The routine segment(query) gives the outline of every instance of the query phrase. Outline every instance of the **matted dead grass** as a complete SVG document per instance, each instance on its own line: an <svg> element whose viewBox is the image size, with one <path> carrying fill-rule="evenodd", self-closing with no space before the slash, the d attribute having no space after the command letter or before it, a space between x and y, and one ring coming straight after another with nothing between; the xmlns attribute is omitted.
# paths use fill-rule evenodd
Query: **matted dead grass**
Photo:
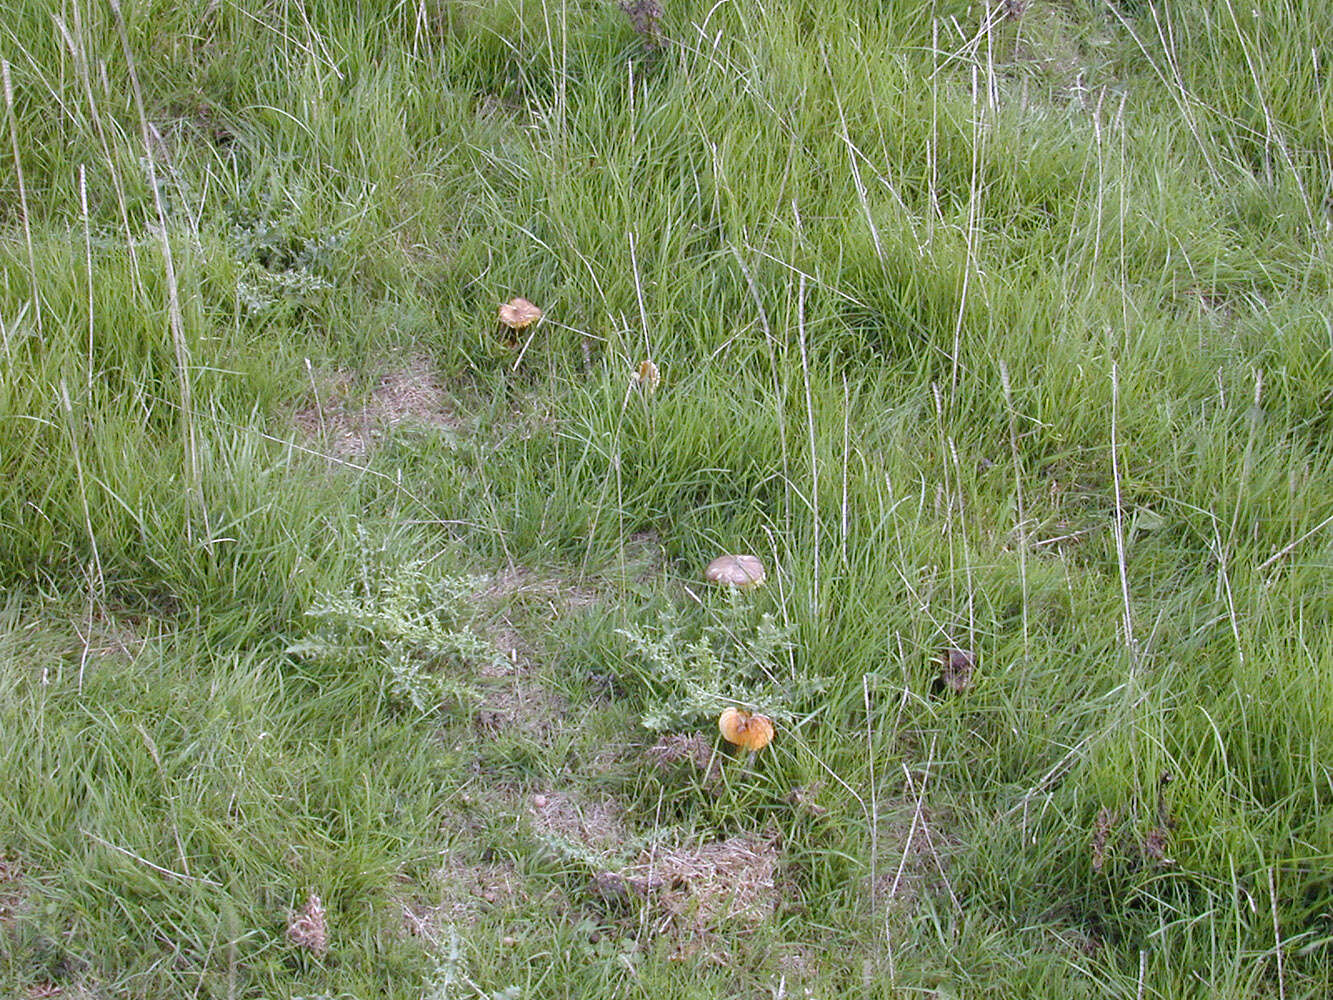
<svg viewBox="0 0 1333 1000"><path fill-rule="evenodd" d="M475 862L462 853L450 851L443 855L441 866L432 873L427 889L433 900L430 904L420 900L400 901L403 913L403 928L410 935L422 938L436 948L449 926L470 926L492 913L509 911L526 905L533 898L528 883L511 862Z"/></svg>
<svg viewBox="0 0 1333 1000"><path fill-rule="evenodd" d="M656 767L664 771L683 770L698 776L700 783L707 789L715 791L721 784L721 761L712 744L700 732L665 734L645 750L645 754Z"/></svg>
<svg viewBox="0 0 1333 1000"><path fill-rule="evenodd" d="M740 834L720 841L698 844L657 845L643 851L635 861L621 869L598 872L594 881L604 897L617 894L642 900L642 916L649 932L675 942L675 958L701 956L725 965L730 960L727 942L751 932L773 915L782 897L777 884L780 856L775 839Z"/></svg>
<svg viewBox="0 0 1333 1000"><path fill-rule="evenodd" d="M414 425L454 433L462 429L463 423L451 406L429 360L423 356L413 356L406 364L383 375L363 405L355 405L350 398L354 376L344 371L321 378L314 388L315 401L297 411L293 420L300 433L321 451L335 458L345 460L365 457L388 430L399 425Z"/></svg>
<svg viewBox="0 0 1333 1000"><path fill-rule="evenodd" d="M617 856L629 838L623 805L611 798L588 799L576 793L553 790L535 793L529 801L528 812L532 830L539 835L553 836L568 843L578 845L586 856L609 858Z"/></svg>
<svg viewBox="0 0 1333 1000"><path fill-rule="evenodd" d="M0 927L11 924L27 900L28 892L23 880L23 867L17 858L0 853Z"/></svg>

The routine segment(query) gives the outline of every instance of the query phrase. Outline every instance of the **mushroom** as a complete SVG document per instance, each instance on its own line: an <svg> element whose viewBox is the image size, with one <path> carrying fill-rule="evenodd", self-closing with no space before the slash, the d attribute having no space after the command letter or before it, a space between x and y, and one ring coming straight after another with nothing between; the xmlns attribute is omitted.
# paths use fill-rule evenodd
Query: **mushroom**
<svg viewBox="0 0 1333 1000"><path fill-rule="evenodd" d="M750 589L762 585L767 577L763 563L754 555L725 555L715 559L707 566L704 575L708 582L719 585L728 585L741 589Z"/></svg>
<svg viewBox="0 0 1333 1000"><path fill-rule="evenodd" d="M935 683L939 689L947 688L959 694L970 687L976 664L976 654L972 650L960 648L948 648L941 653L938 659L941 669Z"/></svg>
<svg viewBox="0 0 1333 1000"><path fill-rule="evenodd" d="M774 725L768 717L732 707L723 710L717 723L722 736L729 742L752 752L760 750L772 741L774 734Z"/></svg>
<svg viewBox="0 0 1333 1000"><path fill-rule="evenodd" d="M644 388L650 396L654 394L661 380L660 370L651 359L642 361L637 369L631 376L631 386L635 388Z"/></svg>
<svg viewBox="0 0 1333 1000"><path fill-rule="evenodd" d="M515 331L523 329L543 316L542 310L527 299L521 297L517 297L499 307L499 321L508 328Z"/></svg>

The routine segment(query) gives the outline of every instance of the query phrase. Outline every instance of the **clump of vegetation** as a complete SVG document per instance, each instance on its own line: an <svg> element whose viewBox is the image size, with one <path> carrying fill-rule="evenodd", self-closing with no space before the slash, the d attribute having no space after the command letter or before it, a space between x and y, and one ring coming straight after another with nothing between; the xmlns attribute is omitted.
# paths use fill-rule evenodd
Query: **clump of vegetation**
<svg viewBox="0 0 1333 1000"><path fill-rule="evenodd" d="M285 220L259 219L234 225L229 241L238 269L236 289L239 302L254 317L269 316L281 307L306 304L333 290L332 266L345 242L337 232L304 237L297 233L293 224Z"/></svg>
<svg viewBox="0 0 1333 1000"><path fill-rule="evenodd" d="M470 626L476 617L475 599L485 580L472 576L436 576L424 561L392 559L385 544L372 545L364 528L358 532L360 558L354 583L340 592L321 595L306 613L317 624L311 635L289 647L288 652L308 660L371 673L381 678L385 692L394 703L410 706L420 713L432 713L450 704L471 703L476 697L468 678L483 665L499 661L499 652Z"/></svg>
<svg viewBox="0 0 1333 1000"><path fill-rule="evenodd" d="M687 619L676 607L660 613L655 624L633 624L618 630L630 649L629 671L646 691L646 706L640 722L652 731L675 731L706 723L711 726L723 710L738 706L759 710L776 722L791 722L799 705L823 686L825 680L798 668L791 654L793 628L779 624L773 615L766 612L753 622L742 604L733 600L713 620L700 625Z"/></svg>

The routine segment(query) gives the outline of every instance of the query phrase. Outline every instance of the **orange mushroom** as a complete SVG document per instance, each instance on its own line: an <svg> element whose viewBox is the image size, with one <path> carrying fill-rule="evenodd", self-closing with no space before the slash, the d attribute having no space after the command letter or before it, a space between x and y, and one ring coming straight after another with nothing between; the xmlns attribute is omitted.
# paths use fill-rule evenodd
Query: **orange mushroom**
<svg viewBox="0 0 1333 1000"><path fill-rule="evenodd" d="M760 750L771 742L774 736L774 725L768 717L732 707L723 710L717 723L722 736L729 742L752 752Z"/></svg>

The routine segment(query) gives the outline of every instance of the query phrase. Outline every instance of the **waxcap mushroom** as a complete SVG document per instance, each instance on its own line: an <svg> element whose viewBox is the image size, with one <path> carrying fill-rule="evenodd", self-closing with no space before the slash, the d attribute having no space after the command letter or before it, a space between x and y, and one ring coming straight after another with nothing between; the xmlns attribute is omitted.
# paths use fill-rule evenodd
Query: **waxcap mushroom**
<svg viewBox="0 0 1333 1000"><path fill-rule="evenodd" d="M756 752L769 744L774 736L774 726L770 718L761 714L755 714L730 706L722 712L718 721L719 730L727 741L752 752Z"/></svg>
<svg viewBox="0 0 1333 1000"><path fill-rule="evenodd" d="M718 557L708 564L704 574L705 578L708 582L720 585L728 585L743 589L748 589L762 585L767 577L763 563L756 556L744 554L742 555L726 555Z"/></svg>

